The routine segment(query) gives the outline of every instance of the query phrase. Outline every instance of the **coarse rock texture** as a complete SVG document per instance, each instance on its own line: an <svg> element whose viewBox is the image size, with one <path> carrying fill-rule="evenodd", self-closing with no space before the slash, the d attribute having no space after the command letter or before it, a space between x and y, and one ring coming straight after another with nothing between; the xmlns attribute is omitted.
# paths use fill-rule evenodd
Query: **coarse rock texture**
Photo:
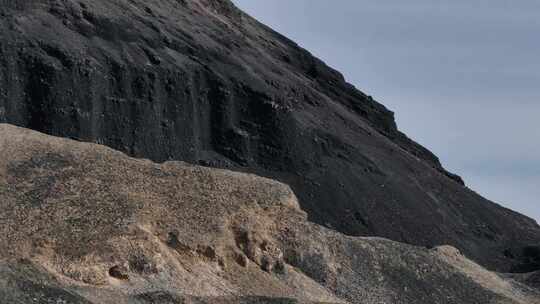
<svg viewBox="0 0 540 304"><path fill-rule="evenodd" d="M0 123L0 273L0 303L112 303L367 303L476 303L540 303L540 294L522 284L489 271L466 258L454 247L446 246L429 249L378 238L351 237L309 222L289 187L276 181L254 175L196 166L180 162L154 163L148 160L135 159L104 146L48 136L31 130Z"/></svg>
<svg viewBox="0 0 540 304"><path fill-rule="evenodd" d="M292 42L243 13L227 0L0 0L0 120L54 135L104 144L133 156L159 161L175 160L254 173L281 181L291 186L312 221L349 235L378 236L421 246L452 245L483 266L505 272L529 272L540 268L539 264L527 257L527 249L540 245L540 228L533 220L490 202L465 187L460 178L444 170L436 156L398 131L391 111L345 82L343 76Z"/></svg>

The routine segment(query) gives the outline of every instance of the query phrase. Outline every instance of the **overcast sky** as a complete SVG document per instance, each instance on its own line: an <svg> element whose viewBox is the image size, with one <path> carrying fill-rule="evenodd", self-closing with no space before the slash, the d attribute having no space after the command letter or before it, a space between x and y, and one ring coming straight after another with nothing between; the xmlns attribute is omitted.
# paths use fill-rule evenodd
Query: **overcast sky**
<svg viewBox="0 0 540 304"><path fill-rule="evenodd" d="M492 200L540 220L540 1L534 0L505 1L500 0L232 0L241 8L259 20L292 39L344 74L348 81L395 112L399 128L411 137L436 153L446 168L462 176L469 187Z"/></svg>

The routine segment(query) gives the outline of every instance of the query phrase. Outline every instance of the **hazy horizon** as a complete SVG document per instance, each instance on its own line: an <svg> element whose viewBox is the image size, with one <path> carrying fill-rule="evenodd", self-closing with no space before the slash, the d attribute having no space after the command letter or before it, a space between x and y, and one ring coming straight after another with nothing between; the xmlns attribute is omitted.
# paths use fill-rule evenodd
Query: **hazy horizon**
<svg viewBox="0 0 540 304"><path fill-rule="evenodd" d="M349 1L299 0L286 2L275 0L232 0L242 9L257 19L290 38L344 74L348 81L395 112L399 128L409 136L434 152L447 169L462 176L469 187L489 199L540 221L540 208L536 200L540 195L540 88L540 61L537 57L540 50L540 40L536 39L540 28L540 20L535 12L540 12L540 2L525 0L518 4L504 0L442 1L413 0L406 3L398 0L374 1Z"/></svg>

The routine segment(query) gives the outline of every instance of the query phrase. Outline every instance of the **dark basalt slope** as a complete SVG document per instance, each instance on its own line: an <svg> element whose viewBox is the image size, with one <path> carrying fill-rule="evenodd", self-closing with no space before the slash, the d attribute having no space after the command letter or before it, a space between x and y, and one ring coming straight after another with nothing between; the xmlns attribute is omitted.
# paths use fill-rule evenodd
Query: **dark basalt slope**
<svg viewBox="0 0 540 304"><path fill-rule="evenodd" d="M532 220L486 200L464 186L460 178L444 170L434 155L397 130L392 112L346 82L340 74L295 44L241 12L226 0L50 0L18 1L2 0L0 10L0 120L51 134L104 144L137 157L146 157L156 161L175 159L212 166L248 171L278 179L291 185L312 220L351 235L377 235L413 244L429 246L451 244L485 266L502 271L529 271L537 268L524 251L540 244L540 227Z"/></svg>

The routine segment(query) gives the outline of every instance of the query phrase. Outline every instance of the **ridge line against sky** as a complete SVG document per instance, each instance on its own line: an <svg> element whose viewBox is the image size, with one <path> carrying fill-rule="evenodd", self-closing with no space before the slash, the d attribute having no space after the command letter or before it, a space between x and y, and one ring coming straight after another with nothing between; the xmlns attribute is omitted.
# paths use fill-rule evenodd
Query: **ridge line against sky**
<svg viewBox="0 0 540 304"><path fill-rule="evenodd" d="M540 1L524 0L518 3L502 0L461 0L449 1L413 0L405 2L398 0L343 0L339 1L313 0L232 0L238 7L267 25L290 38L344 74L347 80L395 112L398 126L406 134L434 152L446 168L461 175L469 187L487 198L540 221L540 136L540 62L537 55L540 51L540 40L536 37L540 30Z"/></svg>

